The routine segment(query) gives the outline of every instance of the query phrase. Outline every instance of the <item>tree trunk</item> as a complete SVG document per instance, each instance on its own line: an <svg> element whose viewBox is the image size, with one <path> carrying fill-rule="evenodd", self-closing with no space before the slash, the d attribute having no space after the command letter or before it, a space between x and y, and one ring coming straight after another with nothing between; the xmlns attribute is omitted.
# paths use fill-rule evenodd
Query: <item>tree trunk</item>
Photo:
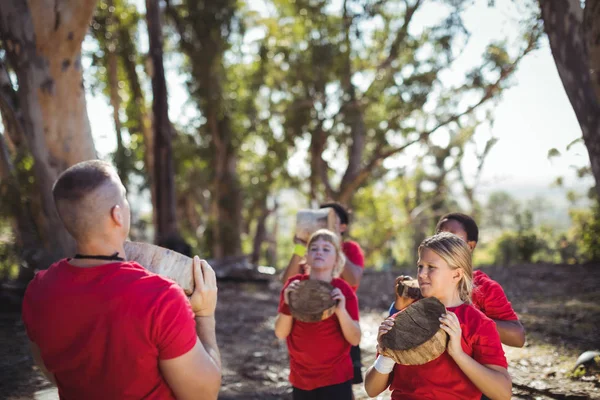
<svg viewBox="0 0 600 400"><path fill-rule="evenodd" d="M155 242L159 244L163 241L178 235L176 216L176 209L174 171L172 155L171 140L173 129L168 114L168 97L163 62L163 45L160 10L158 0L146 0L148 30L149 34L150 54L152 60L153 70L152 80L153 96L154 134L154 179L156 191L156 229Z"/></svg>
<svg viewBox="0 0 600 400"><path fill-rule="evenodd" d="M116 32L118 28L114 13L114 0L107 0L108 12L108 16L106 23L105 31L109 39L106 47L107 57L107 72L109 91L110 103L113 110L113 120L115 128L117 147L116 154L114 160L121 179L124 186L128 189L128 175L129 171L126 164L127 162L122 136L122 124L120 120L121 100L119 92L118 65L118 59L117 48L119 44Z"/></svg>
<svg viewBox="0 0 600 400"><path fill-rule="evenodd" d="M73 164L96 157L87 113L80 56L82 43L95 8L95 0L76 1L72 0L56 1L54 9L48 10L48 3L40 0L4 0L0 12L0 36L6 48L8 59L16 73L19 85L18 96L23 117L23 129L25 140L34 160L34 173L42 208L41 219L39 226L44 248L56 259L65 256L74 250L74 242L63 226L56 212L51 192L52 185L60 173Z"/></svg>
<svg viewBox="0 0 600 400"><path fill-rule="evenodd" d="M133 102L136 106L139 115L132 116L128 115L129 121L135 119L136 125L133 129L136 133L141 134L143 138L144 148L144 162L147 173L147 178L151 193L151 199L153 207L153 221L155 226L157 225L156 216L156 187L153 174L154 169L153 142L152 121L147 108L144 93L140 83L140 79L136 70L136 58L138 52L132 39L128 26L121 21L117 20L118 28L118 41L119 45L117 51L121 60L133 98ZM133 130L130 127L130 135ZM115 19L119 18L116 14Z"/></svg>
<svg viewBox="0 0 600 400"><path fill-rule="evenodd" d="M540 4L545 30L548 36L553 56L562 82L582 130L582 135L589 154L592 170L596 183L596 190L600 198L600 107L597 100L589 67L589 55L584 34L583 13L579 0L540 0ZM587 5L597 10L597 1L592 1Z"/></svg>

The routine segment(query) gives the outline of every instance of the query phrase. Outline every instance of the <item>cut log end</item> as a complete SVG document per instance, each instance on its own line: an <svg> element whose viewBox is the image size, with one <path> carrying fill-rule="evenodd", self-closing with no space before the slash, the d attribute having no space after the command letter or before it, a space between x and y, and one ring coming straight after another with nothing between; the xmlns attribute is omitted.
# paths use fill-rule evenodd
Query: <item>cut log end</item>
<svg viewBox="0 0 600 400"><path fill-rule="evenodd" d="M137 242L125 242L125 252L128 260L137 262L145 268L150 271L175 281L184 291L188 296L192 294L194 290L193 267L193 259L171 250L158 246L150 244Z"/></svg>
<svg viewBox="0 0 600 400"><path fill-rule="evenodd" d="M300 282L298 289L290 293L289 305L292 316L296 319L303 322L318 322L326 319L332 316L335 311L336 303L331 297L331 292L334 288L330 283L317 280L308 279Z"/></svg>
<svg viewBox="0 0 600 400"><path fill-rule="evenodd" d="M379 338L379 345L383 350L383 354L393 359L399 364L408 365L421 365L436 359L445 351L447 343L447 333L440 328L439 318L446 310L443 304L435 298L425 298L412 304L403 311L397 314L393 328L387 333Z"/></svg>
<svg viewBox="0 0 600 400"><path fill-rule="evenodd" d="M399 283L397 291L399 296L407 298L413 298L411 299L419 300L423 298L418 283L417 279L408 279Z"/></svg>
<svg viewBox="0 0 600 400"><path fill-rule="evenodd" d="M319 229L328 229L336 233L336 216L335 211L331 208L325 208L323 209L307 209L299 210L296 217L296 227L295 236L302 241L307 242L312 234Z"/></svg>

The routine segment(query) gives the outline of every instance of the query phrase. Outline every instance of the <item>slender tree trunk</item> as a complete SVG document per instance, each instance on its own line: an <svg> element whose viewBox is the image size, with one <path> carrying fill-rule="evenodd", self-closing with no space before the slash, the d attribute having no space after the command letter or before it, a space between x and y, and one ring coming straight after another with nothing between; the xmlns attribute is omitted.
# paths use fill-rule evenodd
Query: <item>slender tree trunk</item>
<svg viewBox="0 0 600 400"><path fill-rule="evenodd" d="M118 67L118 53L117 55L118 39L116 33L118 24L115 18L114 11L114 0L107 0L108 12L108 17L106 21L106 33L110 35L107 45L107 67L109 91L110 103L113 110L113 120L115 128L117 147L115 159L115 164L124 186L128 189L128 175L129 171L126 164L127 161L122 136L122 124L120 120L121 100L119 90Z"/></svg>
<svg viewBox="0 0 600 400"><path fill-rule="evenodd" d="M584 35L583 12L579 0L540 0L541 11L545 30L548 36L553 56L562 82L580 125L584 142L587 148L596 185L597 194L600 198L600 109L594 88L597 76L597 71L594 72L594 81L590 74L588 49ZM585 3L596 11L590 15L598 14L597 0ZM596 37L593 55L597 56L597 39Z"/></svg>
<svg viewBox="0 0 600 400"><path fill-rule="evenodd" d="M96 0L57 0L53 9L48 10L48 3L40 0L3 0L0 10L0 36L6 48L8 59L16 73L19 85L18 94L23 120L23 130L27 145L34 159L34 175L41 203L42 217L39 226L44 248L56 258L65 256L74 250L74 241L66 231L57 215L51 193L52 184L63 170L78 162L96 157L87 113L80 56L82 43L95 7Z"/></svg>
<svg viewBox="0 0 600 400"><path fill-rule="evenodd" d="M266 198L262 201L260 214L257 220L257 224L253 244L253 251L251 257L251 262L256 265L259 263L261 254L262 245L267 238L267 230L266 223L267 219L271 212L267 206Z"/></svg>
<svg viewBox="0 0 600 400"><path fill-rule="evenodd" d="M171 138L173 134L173 129L168 114L168 97L163 62L163 45L160 10L158 0L146 0L148 32L149 31L150 52L153 68L152 84L153 92L154 138L154 180L156 187L156 232L155 241L158 243L178 235L176 216L176 208L174 174L171 143Z"/></svg>
<svg viewBox="0 0 600 400"><path fill-rule="evenodd" d="M138 53L130 33L129 28L120 21L118 21L119 26L118 33L118 38L119 46L117 50L119 57L124 68L128 83L130 87L134 102L140 115L135 118L136 124L135 131L142 135L144 144L144 163L146 167L148 181L151 193L151 199L153 207L153 221L155 226L157 226L156 215L156 187L153 174L154 168L152 120L147 108L144 94L136 68L136 57Z"/></svg>

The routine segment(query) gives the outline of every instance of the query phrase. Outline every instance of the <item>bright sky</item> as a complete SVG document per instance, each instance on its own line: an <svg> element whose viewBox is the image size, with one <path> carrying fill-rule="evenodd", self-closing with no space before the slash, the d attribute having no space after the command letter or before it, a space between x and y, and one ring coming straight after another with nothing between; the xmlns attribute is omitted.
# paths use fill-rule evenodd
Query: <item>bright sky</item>
<svg viewBox="0 0 600 400"><path fill-rule="evenodd" d="M487 158L481 179L480 196L496 190L506 190L518 198L531 198L542 192L557 204L564 204L564 190L549 189L552 182L559 176L563 176L567 187L585 188L590 182L581 183L574 175L572 165L580 167L589 163L585 146L581 144L574 145L568 153L564 151L567 145L581 136L581 131L560 80L548 45L545 40L541 47L522 61L514 77L515 85L505 92L495 112L495 123L491 129L483 129L476 134L482 144L492 135L500 139ZM489 39L514 36L518 29L514 22L516 10L512 9L497 10L487 7L487 1L481 1L466 15L465 22L472 35L468 47L462 55L464 65L475 65ZM96 145L101 157L112 151L116 145L110 109L105 98L88 94L88 108ZM170 115L174 122L181 123L187 120L186 116L194 112L193 107L186 103L187 99L183 77L176 75L167 63L169 93ZM416 15L415 30L435 18L435 10L429 9ZM559 149L563 155L548 161L547 154L551 148Z"/></svg>

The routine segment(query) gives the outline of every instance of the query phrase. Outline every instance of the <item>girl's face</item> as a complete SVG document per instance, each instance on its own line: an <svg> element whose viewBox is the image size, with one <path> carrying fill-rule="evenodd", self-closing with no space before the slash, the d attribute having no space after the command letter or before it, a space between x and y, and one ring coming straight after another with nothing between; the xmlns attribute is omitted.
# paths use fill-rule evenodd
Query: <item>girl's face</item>
<svg viewBox="0 0 600 400"><path fill-rule="evenodd" d="M421 252L418 262L418 267L417 278L421 292L424 297L435 297L439 299L451 299L457 289L457 285L462 275L462 269L451 269L445 261L440 256L430 249L425 248Z"/></svg>
<svg viewBox="0 0 600 400"><path fill-rule="evenodd" d="M308 249L306 257L308 265L310 265L313 270L324 271L334 268L337 258L336 249L334 245L328 241L319 238L311 243Z"/></svg>

